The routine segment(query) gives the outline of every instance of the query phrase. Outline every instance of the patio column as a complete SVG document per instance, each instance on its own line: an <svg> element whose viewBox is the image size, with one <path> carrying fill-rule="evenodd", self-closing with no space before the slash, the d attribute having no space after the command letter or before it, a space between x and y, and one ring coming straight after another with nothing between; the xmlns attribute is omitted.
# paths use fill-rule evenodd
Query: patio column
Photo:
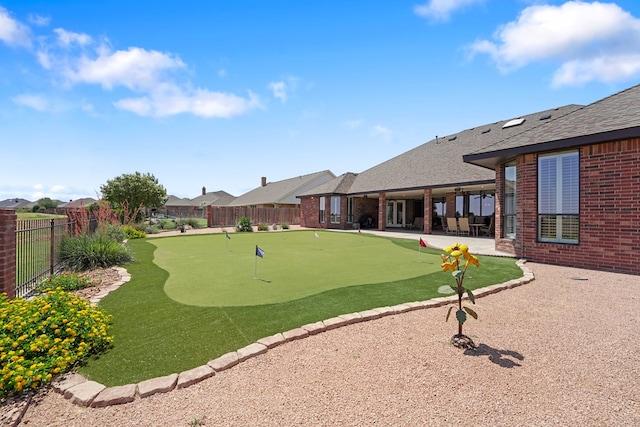
<svg viewBox="0 0 640 427"><path fill-rule="evenodd" d="M380 193L378 200L378 230L383 232L386 228L386 193Z"/></svg>
<svg viewBox="0 0 640 427"><path fill-rule="evenodd" d="M423 201L424 208L424 213L423 215L424 219L423 230L425 234L431 234L432 232L433 215L432 200L432 189L424 189L424 203Z"/></svg>

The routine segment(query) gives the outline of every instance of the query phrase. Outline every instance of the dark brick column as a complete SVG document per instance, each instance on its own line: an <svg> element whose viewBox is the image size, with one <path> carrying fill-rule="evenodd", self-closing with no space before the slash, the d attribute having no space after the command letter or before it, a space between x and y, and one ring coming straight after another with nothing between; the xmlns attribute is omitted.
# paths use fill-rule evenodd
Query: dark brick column
<svg viewBox="0 0 640 427"><path fill-rule="evenodd" d="M424 211L423 215L424 219L423 230L424 234L431 234L432 232L433 211L432 202L432 189L424 189Z"/></svg>
<svg viewBox="0 0 640 427"><path fill-rule="evenodd" d="M380 193L378 200L378 230L383 232L386 228L386 193Z"/></svg>
<svg viewBox="0 0 640 427"><path fill-rule="evenodd" d="M16 226L17 216L13 210L0 210L0 293L6 293L10 299L15 298L16 274Z"/></svg>

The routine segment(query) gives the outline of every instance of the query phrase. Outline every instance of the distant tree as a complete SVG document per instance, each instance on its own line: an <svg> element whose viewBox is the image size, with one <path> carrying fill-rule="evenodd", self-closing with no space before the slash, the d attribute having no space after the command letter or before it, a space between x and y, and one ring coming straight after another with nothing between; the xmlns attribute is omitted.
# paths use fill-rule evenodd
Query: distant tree
<svg viewBox="0 0 640 427"><path fill-rule="evenodd" d="M38 212L45 211L48 209L56 209L58 202L47 197L46 198L42 198L38 200L31 210L34 212Z"/></svg>
<svg viewBox="0 0 640 427"><path fill-rule="evenodd" d="M103 198L108 201L113 209L120 212L122 221L126 223L139 221L142 216L142 208L155 208L163 206L167 199L167 194L165 189L152 174L146 173L135 172L135 174L125 174L107 181L107 183L101 186L101 190Z"/></svg>

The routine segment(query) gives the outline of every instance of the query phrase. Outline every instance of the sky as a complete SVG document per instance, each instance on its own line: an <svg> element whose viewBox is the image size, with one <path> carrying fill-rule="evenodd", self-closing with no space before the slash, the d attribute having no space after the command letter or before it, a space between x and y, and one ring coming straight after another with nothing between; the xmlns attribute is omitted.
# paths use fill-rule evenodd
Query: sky
<svg viewBox="0 0 640 427"><path fill-rule="evenodd" d="M100 187L116 177L137 172L153 174L172 196L194 198L203 191L225 191L237 197L259 186L262 176L273 182L326 170L336 174L364 171L435 138L478 126L569 104L586 105L637 84L640 79L640 3L636 0L590 1L462 0L372 0L368 1L230 0L151 1L145 0L0 0L0 200L17 197L33 201L46 197L64 202L86 197L100 198Z"/></svg>

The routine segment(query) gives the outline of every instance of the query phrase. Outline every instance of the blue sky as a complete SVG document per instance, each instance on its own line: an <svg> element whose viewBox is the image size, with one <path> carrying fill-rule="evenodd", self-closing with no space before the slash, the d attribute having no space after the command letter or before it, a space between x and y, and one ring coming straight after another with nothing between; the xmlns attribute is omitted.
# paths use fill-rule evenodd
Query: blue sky
<svg viewBox="0 0 640 427"><path fill-rule="evenodd" d="M567 104L587 104L639 83L640 74L640 6L636 0L605 2L497 0L421 0L323 1L263 0L203 1L0 0L0 199L19 197L34 201L44 196L64 201L85 197L98 198L101 184L124 173L151 173L174 196L194 198L205 185L208 191L222 190L238 196L260 185L262 175L272 182L328 169L334 173L361 172L434 138L476 126Z"/></svg>

